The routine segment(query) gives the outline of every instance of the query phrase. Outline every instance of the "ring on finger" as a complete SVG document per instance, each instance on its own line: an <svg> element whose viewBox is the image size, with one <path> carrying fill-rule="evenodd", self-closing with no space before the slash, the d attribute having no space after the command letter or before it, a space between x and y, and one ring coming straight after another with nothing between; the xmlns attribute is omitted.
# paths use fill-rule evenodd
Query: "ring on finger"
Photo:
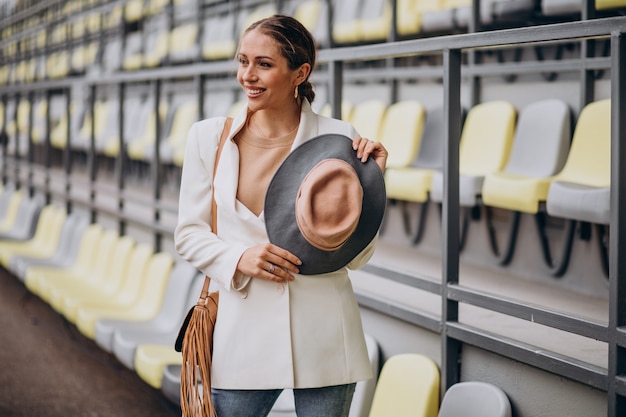
<svg viewBox="0 0 626 417"><path fill-rule="evenodd" d="M271 263L270 262L270 267L268 271L271 274L273 274L275 270L275 265Z"/></svg>

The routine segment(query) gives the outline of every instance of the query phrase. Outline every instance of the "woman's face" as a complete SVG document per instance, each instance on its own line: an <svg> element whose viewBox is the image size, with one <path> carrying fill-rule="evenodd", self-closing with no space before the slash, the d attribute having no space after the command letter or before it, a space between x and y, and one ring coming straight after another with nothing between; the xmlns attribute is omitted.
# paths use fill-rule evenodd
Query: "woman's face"
<svg viewBox="0 0 626 417"><path fill-rule="evenodd" d="M280 108L284 105L295 105L294 92L296 85L302 82L301 77L302 68L291 70L285 57L283 57L275 41L270 37L255 29L244 35L240 42L237 58L239 63L237 75L238 81L243 88L248 100L248 106L251 111Z"/></svg>

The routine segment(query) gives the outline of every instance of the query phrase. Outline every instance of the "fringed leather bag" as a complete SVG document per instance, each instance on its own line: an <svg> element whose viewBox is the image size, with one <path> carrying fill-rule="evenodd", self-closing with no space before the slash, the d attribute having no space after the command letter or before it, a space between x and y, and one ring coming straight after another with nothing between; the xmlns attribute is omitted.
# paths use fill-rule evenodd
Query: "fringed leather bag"
<svg viewBox="0 0 626 417"><path fill-rule="evenodd" d="M200 296L196 305L190 309L180 329L175 344L176 351L182 352L182 362L180 396L182 417L215 417L216 413L211 394L211 367L213 335L217 314L219 295L217 291L209 293L210 277L206 276ZM230 130L232 119L227 117L216 154L216 160L214 166L214 177L222 149ZM217 209L214 197L212 203L212 230L216 234L217 226Z"/></svg>

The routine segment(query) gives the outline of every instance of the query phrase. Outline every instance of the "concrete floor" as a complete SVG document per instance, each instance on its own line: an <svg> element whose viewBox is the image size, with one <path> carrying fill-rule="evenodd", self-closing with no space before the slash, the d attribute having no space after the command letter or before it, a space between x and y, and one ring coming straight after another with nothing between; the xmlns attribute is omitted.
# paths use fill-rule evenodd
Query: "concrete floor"
<svg viewBox="0 0 626 417"><path fill-rule="evenodd" d="M88 339L41 300L27 291L20 281L4 270L0 268L0 417L123 417L166 417L181 416L178 406L168 401L162 394L145 383L132 371L126 368L111 355L103 351L92 341Z"/></svg>

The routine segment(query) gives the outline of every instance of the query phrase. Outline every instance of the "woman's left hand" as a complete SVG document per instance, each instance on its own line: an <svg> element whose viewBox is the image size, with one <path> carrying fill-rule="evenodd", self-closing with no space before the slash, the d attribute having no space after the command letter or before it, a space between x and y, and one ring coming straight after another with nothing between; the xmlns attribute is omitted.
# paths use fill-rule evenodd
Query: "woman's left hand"
<svg viewBox="0 0 626 417"><path fill-rule="evenodd" d="M362 162L366 162L370 155L383 173L384 173L388 156L388 152L384 146L379 142L360 137L358 137L352 141L353 149L357 151L357 156Z"/></svg>

